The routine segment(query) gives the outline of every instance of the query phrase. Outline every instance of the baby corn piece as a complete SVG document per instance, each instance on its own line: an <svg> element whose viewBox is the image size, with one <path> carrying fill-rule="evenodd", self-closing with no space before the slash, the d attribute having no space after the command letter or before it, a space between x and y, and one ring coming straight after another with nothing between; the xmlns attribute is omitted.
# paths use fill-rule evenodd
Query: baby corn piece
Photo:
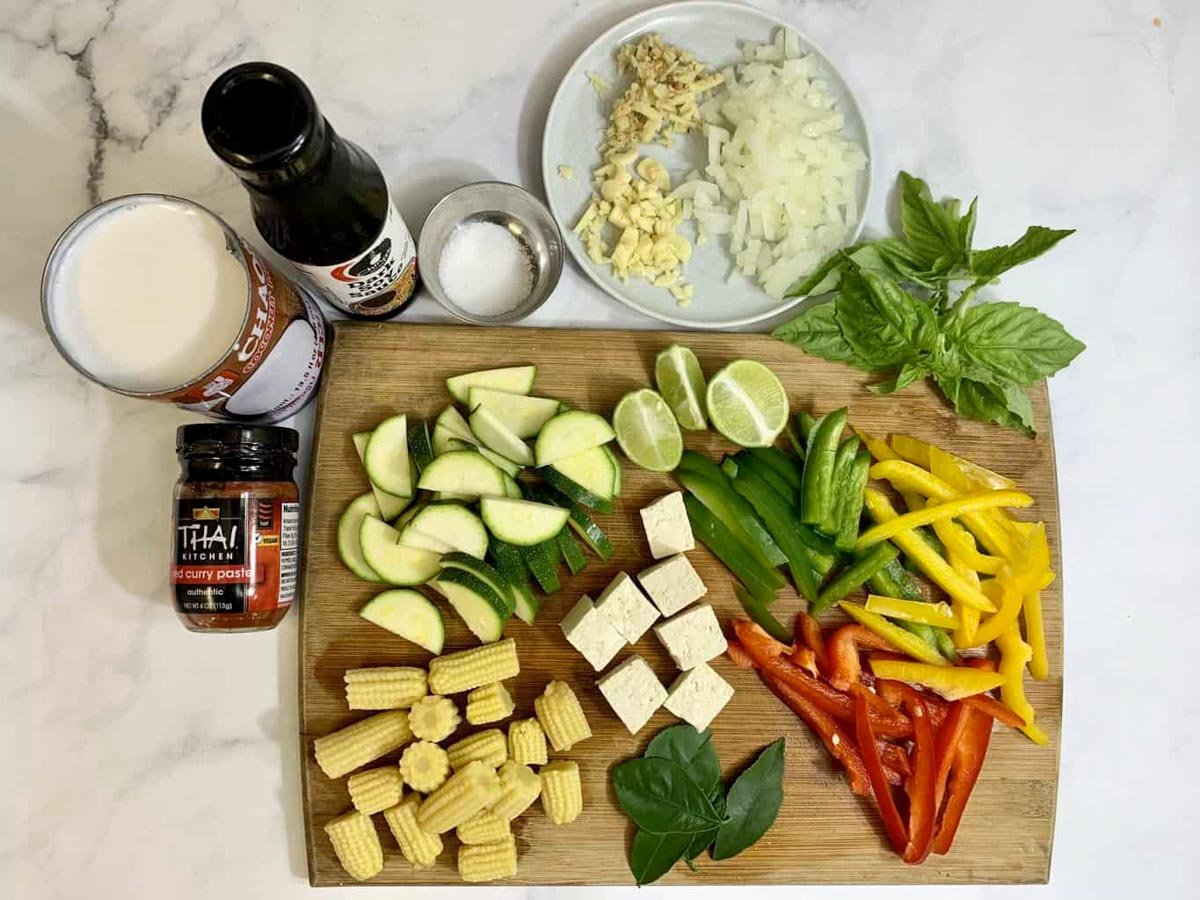
<svg viewBox="0 0 1200 900"><path fill-rule="evenodd" d="M440 835L422 829L417 822L417 814L421 801L416 795L409 795L403 802L383 812L384 818L406 860L416 869L425 869L431 867L444 848Z"/></svg>
<svg viewBox="0 0 1200 900"><path fill-rule="evenodd" d="M435 658L430 662L428 679L430 691L439 694L454 694L515 677L520 670L515 642L512 638Z"/></svg>
<svg viewBox="0 0 1200 900"><path fill-rule="evenodd" d="M545 765L548 760L548 749L544 731L536 718L513 721L508 729L508 756L515 762L526 765Z"/></svg>
<svg viewBox="0 0 1200 900"><path fill-rule="evenodd" d="M389 711L373 715L323 737L315 739L313 743L316 761L327 777L336 779L402 746L412 739L407 713L403 711Z"/></svg>
<svg viewBox="0 0 1200 900"><path fill-rule="evenodd" d="M503 840L511 835L511 827L508 819L501 817L490 811L484 811L457 827L456 835L461 843L467 845L475 845L493 843Z"/></svg>
<svg viewBox="0 0 1200 900"><path fill-rule="evenodd" d="M448 698L440 696L427 696L415 702L409 711L409 724L414 736L421 740L437 742L449 736L455 731L461 721L460 715L454 702Z"/></svg>
<svg viewBox="0 0 1200 900"><path fill-rule="evenodd" d="M450 765L456 771L477 760L493 768L498 767L508 759L507 743L503 731L493 728L470 735L450 745L447 749Z"/></svg>
<svg viewBox="0 0 1200 900"><path fill-rule="evenodd" d="M350 710L378 710L407 708L427 693L427 676L423 669L412 667L373 667L347 670L344 675L347 703Z"/></svg>
<svg viewBox="0 0 1200 900"><path fill-rule="evenodd" d="M553 681L547 685L542 695L536 699L534 704L536 716L556 753L568 750L577 743L591 737L592 732L577 698L568 684L560 681Z"/></svg>
<svg viewBox="0 0 1200 900"><path fill-rule="evenodd" d="M539 772L541 783L541 802L546 815L555 824L566 824L574 821L580 815L583 805L581 784L578 765L575 761L557 760L542 767Z"/></svg>
<svg viewBox="0 0 1200 900"><path fill-rule="evenodd" d="M424 741L417 741L406 748L400 760L399 771L405 781L413 790L428 794L440 787L445 781L450 771L450 763L446 751L435 743Z"/></svg>
<svg viewBox="0 0 1200 900"><path fill-rule="evenodd" d="M368 816L398 804L401 800L403 780L399 768L395 766L389 765L363 771L350 776L347 782L347 789L355 809Z"/></svg>
<svg viewBox="0 0 1200 900"><path fill-rule="evenodd" d="M499 721L509 717L515 708L510 694L501 682L496 682L473 690L467 695L466 720L470 725L479 725Z"/></svg>
<svg viewBox="0 0 1200 900"><path fill-rule="evenodd" d="M539 777L530 767L510 761L504 763L497 772L502 793L492 806L490 810L498 816L510 820L517 818L539 797L542 787Z"/></svg>
<svg viewBox="0 0 1200 900"><path fill-rule="evenodd" d="M501 791L499 780L495 772L480 761L475 761L467 765L452 776L439 788L425 799L418 810L417 822L424 830L440 834L455 828L495 802L499 798Z"/></svg>
<svg viewBox="0 0 1200 900"><path fill-rule="evenodd" d="M482 882L515 876L517 872L517 856L515 840L510 834L506 839L494 843L461 847L458 856L458 869L460 877L467 882Z"/></svg>
<svg viewBox="0 0 1200 900"><path fill-rule="evenodd" d="M355 810L338 817L326 823L324 829L343 868L355 880L364 881L378 874L383 869L383 854L376 830L369 816Z"/></svg>

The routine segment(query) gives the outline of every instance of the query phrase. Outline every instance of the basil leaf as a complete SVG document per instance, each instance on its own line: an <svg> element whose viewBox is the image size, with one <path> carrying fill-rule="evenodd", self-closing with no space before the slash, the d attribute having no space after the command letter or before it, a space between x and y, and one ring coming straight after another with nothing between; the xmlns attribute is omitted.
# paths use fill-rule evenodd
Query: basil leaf
<svg viewBox="0 0 1200 900"><path fill-rule="evenodd" d="M1085 345L1071 336L1059 322L1035 309L1012 302L988 302L969 308L949 333L954 350L995 377L1024 385L1052 375L1066 366L1085 349Z"/></svg>
<svg viewBox="0 0 1200 900"><path fill-rule="evenodd" d="M863 363L862 367L885 368L914 360L921 354L932 349L937 339L937 324L932 311L924 304L907 293L894 282L868 271L845 274L835 308L835 319L845 341Z"/></svg>
<svg viewBox="0 0 1200 900"><path fill-rule="evenodd" d="M1031 437L1037 435L1032 425L1032 408L1028 398L1020 388L1012 383L994 384L963 377L936 375L935 379L940 389L959 414L979 421L992 422L1021 431Z"/></svg>
<svg viewBox="0 0 1200 900"><path fill-rule="evenodd" d="M816 296L833 292L839 288L843 271L850 266L848 259L860 268L875 270L884 273L898 271L893 264L893 257L912 266L919 266L919 262L901 241L889 237L875 241L861 243L834 253L809 275L795 284L785 293L785 297Z"/></svg>
<svg viewBox="0 0 1200 900"><path fill-rule="evenodd" d="M922 180L902 171L899 176L901 191L901 218L902 230L909 246L924 265L931 267L941 259L941 268L947 267L960 258L962 254L958 225L958 218L953 208L946 209L932 199L928 185Z"/></svg>
<svg viewBox="0 0 1200 900"><path fill-rule="evenodd" d="M823 262L807 276L794 284L785 292L784 297L789 298L800 296L817 295L835 290L840 280L840 269L845 265L845 261L841 254L835 253ZM851 248L846 252L853 252L859 248Z"/></svg>
<svg viewBox="0 0 1200 900"><path fill-rule="evenodd" d="M612 779L619 805L639 828L656 834L675 833L697 834L721 825L723 820L716 812L706 792L695 784L688 775L677 763L661 758L632 759L613 768Z"/></svg>
<svg viewBox="0 0 1200 900"><path fill-rule="evenodd" d="M657 834L638 829L635 834L630 850L629 863L630 869L638 886L653 883L666 874L683 855L692 839L692 835L672 833Z"/></svg>
<svg viewBox="0 0 1200 900"><path fill-rule="evenodd" d="M835 303L829 302L814 306L777 328L771 333L777 338L797 347L807 353L831 361L847 363L869 371L873 368L858 356L846 341L837 325Z"/></svg>
<svg viewBox="0 0 1200 900"><path fill-rule="evenodd" d="M962 251L962 255L969 261L971 257L971 253L977 214L977 198L973 198L966 214L958 221L958 235L959 245Z"/></svg>
<svg viewBox="0 0 1200 900"><path fill-rule="evenodd" d="M785 739L781 738L761 752L753 764L739 775L728 793L726 808L729 821L720 826L712 854L715 861L735 856L758 841L774 823L783 800L782 782L784 771Z"/></svg>
<svg viewBox="0 0 1200 900"><path fill-rule="evenodd" d="M1066 237L1074 233L1074 229L1057 230L1038 226L1031 226L1017 241L1010 245L1003 245L975 252L971 260L971 271L980 279L989 281L1020 264L1027 262L1045 253Z"/></svg>
<svg viewBox="0 0 1200 900"><path fill-rule="evenodd" d="M930 374L930 368L923 362L904 364L895 375L880 382L867 385L868 389L877 394L890 394L902 390Z"/></svg>

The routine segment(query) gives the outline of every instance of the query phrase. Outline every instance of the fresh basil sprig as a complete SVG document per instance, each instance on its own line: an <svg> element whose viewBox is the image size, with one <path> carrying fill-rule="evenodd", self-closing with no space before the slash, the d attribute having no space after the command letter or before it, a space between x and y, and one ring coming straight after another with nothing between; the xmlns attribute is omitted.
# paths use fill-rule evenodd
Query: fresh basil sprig
<svg viewBox="0 0 1200 900"><path fill-rule="evenodd" d="M1032 409L1023 388L1066 367L1085 347L1053 319L1032 308L1012 302L970 303L980 289L1011 269L1045 253L1073 231L1032 226L1014 243L981 250L972 249L978 203L974 199L963 214L958 199L935 202L925 181L903 172L899 173L902 237L863 242L836 253L788 292L788 297L837 293L831 302L814 306L774 331L775 336L816 356L849 364L882 377L869 388L878 393L892 393L929 376L959 413L973 419L995 422L1033 435Z"/></svg>
<svg viewBox="0 0 1200 900"><path fill-rule="evenodd" d="M642 758L630 760L613 768L612 776L618 802L638 827L631 846L629 864L638 885L649 884L666 874L680 858L694 868L693 860L712 845L714 859L728 859L754 844L773 824L782 802L784 743L782 738L761 752L758 758L734 781L727 798L718 760L711 744L709 731L698 732L686 724L664 729L650 742Z"/></svg>

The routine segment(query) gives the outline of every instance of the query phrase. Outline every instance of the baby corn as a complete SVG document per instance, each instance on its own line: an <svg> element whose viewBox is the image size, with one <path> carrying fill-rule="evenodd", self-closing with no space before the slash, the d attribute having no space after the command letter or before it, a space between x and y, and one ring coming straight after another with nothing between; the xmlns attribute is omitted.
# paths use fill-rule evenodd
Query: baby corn
<svg viewBox="0 0 1200 900"><path fill-rule="evenodd" d="M461 843L467 845L473 845L493 843L503 840L511 835L511 827L508 819L501 817L490 811L484 811L457 827L456 835Z"/></svg>
<svg viewBox="0 0 1200 900"><path fill-rule="evenodd" d="M370 817L356 810L338 817L326 823L324 829L343 868L355 880L364 881L378 874L383 869L383 857L381 845Z"/></svg>
<svg viewBox="0 0 1200 900"><path fill-rule="evenodd" d="M384 818L406 860L416 869L430 868L444 847L440 835L422 829L417 822L417 814L421 801L416 795L409 795L405 800L396 806L384 811Z"/></svg>
<svg viewBox="0 0 1200 900"><path fill-rule="evenodd" d="M346 670L344 676L347 703L350 710L379 710L407 708L427 693L427 676L423 669L412 667L377 667Z"/></svg>
<svg viewBox="0 0 1200 900"><path fill-rule="evenodd" d="M544 731L536 718L513 721L508 729L508 755L515 762L527 765L544 765L548 760L548 749Z"/></svg>
<svg viewBox="0 0 1200 900"><path fill-rule="evenodd" d="M456 771L477 760L492 768L498 767L508 759L507 743L503 731L493 728L470 735L454 743L447 748L450 766Z"/></svg>
<svg viewBox="0 0 1200 900"><path fill-rule="evenodd" d="M501 795L492 805L491 810L499 817L510 820L517 818L540 796L542 785L538 775L527 766L509 760L501 766L498 773Z"/></svg>
<svg viewBox="0 0 1200 900"><path fill-rule="evenodd" d="M560 681L553 681L547 685L542 695L535 700L535 714L554 750L559 753L568 750L577 743L591 737L592 732L577 698L568 684Z"/></svg>
<svg viewBox="0 0 1200 900"><path fill-rule="evenodd" d="M467 882L483 882L514 876L517 872L517 857L515 839L510 835L504 840L494 843L461 847L458 856L458 869L460 877Z"/></svg>
<svg viewBox="0 0 1200 900"><path fill-rule="evenodd" d="M313 744L316 761L327 777L336 779L402 746L412 739L407 713L402 711L390 711L376 714L315 740Z"/></svg>
<svg viewBox="0 0 1200 900"><path fill-rule="evenodd" d="M456 827L491 805L499 798L501 791L499 780L495 771L476 760L458 771L443 785L425 799L418 811L417 822L424 830L440 834Z"/></svg>
<svg viewBox="0 0 1200 900"><path fill-rule="evenodd" d="M512 638L435 658L430 662L428 679L430 690L438 694L452 694L464 692L481 686L515 677L520 670L515 642Z"/></svg>
<svg viewBox="0 0 1200 900"><path fill-rule="evenodd" d="M448 698L440 696L427 696L415 702L409 711L409 724L414 736L421 740L437 742L451 735L461 722L461 717L454 702Z"/></svg>
<svg viewBox="0 0 1200 900"><path fill-rule="evenodd" d="M350 776L347 782L347 789L355 809L364 814L369 815L382 811L399 803L402 795L402 777L400 771L396 766L389 765L363 771Z"/></svg>
<svg viewBox="0 0 1200 900"><path fill-rule="evenodd" d="M413 790L428 794L440 787L445 781L450 771L450 764L446 751L435 743L424 741L418 741L406 748L400 760L399 770L404 780Z"/></svg>
<svg viewBox="0 0 1200 900"><path fill-rule="evenodd" d="M541 802L546 815L555 824L566 824L574 821L582 811L582 793L578 765L575 761L557 760L541 767L539 774L541 785Z"/></svg>
<svg viewBox="0 0 1200 900"><path fill-rule="evenodd" d="M496 682L473 690L467 695L466 720L471 725L487 724L508 718L514 710L514 704L510 694L501 682Z"/></svg>

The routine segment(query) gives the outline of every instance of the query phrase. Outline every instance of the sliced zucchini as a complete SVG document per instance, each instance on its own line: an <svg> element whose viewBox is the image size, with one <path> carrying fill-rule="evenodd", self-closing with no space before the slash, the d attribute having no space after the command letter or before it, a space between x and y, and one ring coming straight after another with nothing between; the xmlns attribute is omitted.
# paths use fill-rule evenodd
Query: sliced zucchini
<svg viewBox="0 0 1200 900"><path fill-rule="evenodd" d="M612 441L615 435L611 426L604 418L596 414L574 410L557 414L547 422L538 434L535 444L536 463L540 467L570 457Z"/></svg>
<svg viewBox="0 0 1200 900"><path fill-rule="evenodd" d="M473 433L484 446L512 462L522 466L531 466L533 462L533 453L523 441L486 408L480 408L471 414L469 422Z"/></svg>
<svg viewBox="0 0 1200 900"><path fill-rule="evenodd" d="M523 494L520 485L514 477L506 473L505 476L505 496L512 499L523 499Z"/></svg>
<svg viewBox="0 0 1200 900"><path fill-rule="evenodd" d="M429 504L430 500L428 495L423 495L411 506L392 524L397 530L402 531L416 514Z"/></svg>
<svg viewBox="0 0 1200 900"><path fill-rule="evenodd" d="M380 520L368 516L364 518L360 526L359 539L364 559L384 582L397 586L412 586L422 584L438 574L441 553L430 549L415 547L401 543L401 533Z"/></svg>
<svg viewBox="0 0 1200 900"><path fill-rule="evenodd" d="M470 449L477 447L473 437L469 439L462 437L441 424L435 426L432 434L431 447L434 456L438 457L453 450Z"/></svg>
<svg viewBox="0 0 1200 900"><path fill-rule="evenodd" d="M568 523L576 533L598 557L607 561L613 555L614 549L608 537L580 504L574 502L564 495L552 489L547 489L535 495L535 499L561 506L569 511Z"/></svg>
<svg viewBox="0 0 1200 900"><path fill-rule="evenodd" d="M510 614L508 605L489 585L472 573L454 568L443 570L433 584L446 598L473 634L485 643L497 641L502 637L504 624Z"/></svg>
<svg viewBox="0 0 1200 900"><path fill-rule="evenodd" d="M452 405L442 411L435 421L435 429L440 426L448 430L454 435L474 443L468 424L457 408Z"/></svg>
<svg viewBox="0 0 1200 900"><path fill-rule="evenodd" d="M474 502L477 498L473 495L439 491L432 494L432 500L435 502L454 502L465 503Z"/></svg>
<svg viewBox="0 0 1200 900"><path fill-rule="evenodd" d="M461 503L454 502L442 503L431 503L414 517L406 530L440 541L450 548L446 552L456 551L468 554L477 559L483 559L488 545L488 535L483 523L478 516Z"/></svg>
<svg viewBox="0 0 1200 900"><path fill-rule="evenodd" d="M498 540L493 540L490 545L490 551L496 567L505 580L511 584L528 582L528 572L522 559L520 549Z"/></svg>
<svg viewBox="0 0 1200 900"><path fill-rule="evenodd" d="M488 530L498 539L516 546L532 546L553 539L562 529L568 517L568 511L556 506L518 499L486 497L480 501L481 516Z"/></svg>
<svg viewBox="0 0 1200 900"><path fill-rule="evenodd" d="M529 625L533 625L540 608L540 602L534 594L527 582L510 586L515 599L514 613L520 620Z"/></svg>
<svg viewBox="0 0 1200 900"><path fill-rule="evenodd" d="M383 580L366 561L363 555L360 542L360 527L365 519L372 518L379 522L380 510L374 495L369 492L357 497L349 503L339 518L337 532L338 553L342 561L351 572L361 579L372 582L379 582Z"/></svg>
<svg viewBox="0 0 1200 900"><path fill-rule="evenodd" d="M446 386L453 397L460 403L468 404L471 387L480 387L513 394L527 395L531 392L536 376L536 366L526 365L493 369L473 372L451 377L446 380Z"/></svg>
<svg viewBox="0 0 1200 900"><path fill-rule="evenodd" d="M613 484L613 497L621 496L622 488L622 469L618 457L611 447L612 446L606 444L602 448L609 458L613 468L614 473Z"/></svg>
<svg viewBox="0 0 1200 900"><path fill-rule="evenodd" d="M422 489L434 491L446 491L474 496L504 496L505 488L502 471L475 451L458 450L448 452L434 459L421 475L417 486Z"/></svg>
<svg viewBox="0 0 1200 900"><path fill-rule="evenodd" d="M558 534L556 538L558 542L561 555L571 573L576 575L589 565L586 557L578 543L571 534L569 528L564 528Z"/></svg>
<svg viewBox="0 0 1200 900"><path fill-rule="evenodd" d="M365 619L421 647L434 655L442 654L445 638L445 630L441 612L431 600L417 591L408 589L386 591L378 595L362 607L359 614Z"/></svg>
<svg viewBox="0 0 1200 900"><path fill-rule="evenodd" d="M619 467L603 447L596 447L577 455L558 460L550 468L591 493L605 500L612 500L616 495Z"/></svg>
<svg viewBox="0 0 1200 900"><path fill-rule="evenodd" d="M387 521L392 521L404 511L412 502L412 497L404 497L386 492L372 482L371 486L377 503L379 507L379 517ZM357 453L362 462L366 448L371 436L371 432L361 432L353 435L352 439Z"/></svg>
<svg viewBox="0 0 1200 900"><path fill-rule="evenodd" d="M427 423L423 420L417 420L409 424L408 442L410 458L418 470L423 470L432 460L434 456L432 449L430 435Z"/></svg>
<svg viewBox="0 0 1200 900"><path fill-rule="evenodd" d="M398 543L403 546L440 555L447 554L454 551L454 547L439 538L434 537L412 529L411 524L400 532Z"/></svg>
<svg viewBox="0 0 1200 900"><path fill-rule="evenodd" d="M471 573L489 585L506 604L510 614L515 610L516 599L506 579L491 565L466 553L454 552L441 558L440 565L442 569L457 569Z"/></svg>
<svg viewBox="0 0 1200 900"><path fill-rule="evenodd" d="M371 482L389 493L412 497L414 489L408 449L408 437L407 416L402 414L384 420L372 433L364 453L363 461Z"/></svg>
<svg viewBox="0 0 1200 900"><path fill-rule="evenodd" d="M548 421L560 411L561 405L559 401L547 398L526 396L473 386L469 391L468 409L474 412L480 409L487 409L521 439L534 437Z"/></svg>
<svg viewBox="0 0 1200 900"><path fill-rule="evenodd" d="M561 583L557 571L560 551L556 540L552 540L530 547L520 548L521 558L543 592L548 595L555 593L561 589Z"/></svg>
<svg viewBox="0 0 1200 900"><path fill-rule="evenodd" d="M503 471L507 476L516 477L524 467L509 460L487 447L470 443L456 437L451 437L449 441L451 449L474 450L479 453Z"/></svg>

